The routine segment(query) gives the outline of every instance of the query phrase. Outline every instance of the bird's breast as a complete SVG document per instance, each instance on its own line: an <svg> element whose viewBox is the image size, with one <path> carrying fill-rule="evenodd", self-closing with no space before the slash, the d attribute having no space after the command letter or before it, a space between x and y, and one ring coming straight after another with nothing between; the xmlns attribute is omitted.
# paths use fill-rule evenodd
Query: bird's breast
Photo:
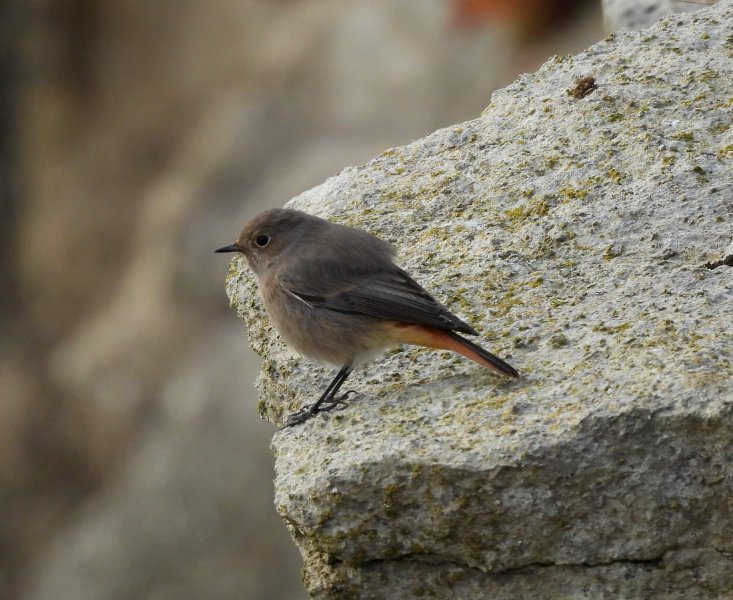
<svg viewBox="0 0 733 600"><path fill-rule="evenodd" d="M366 315L337 312L303 300L280 285L274 280L261 279L259 287L261 295L273 325L288 344L301 354L322 363L337 367L349 364L357 366L373 359L394 343L392 328L387 321Z"/></svg>

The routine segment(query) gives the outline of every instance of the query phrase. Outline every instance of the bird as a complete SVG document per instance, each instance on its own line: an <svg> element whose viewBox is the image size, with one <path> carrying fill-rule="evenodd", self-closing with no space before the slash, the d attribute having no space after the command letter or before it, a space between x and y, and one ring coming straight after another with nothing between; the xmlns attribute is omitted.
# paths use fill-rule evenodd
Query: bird
<svg viewBox="0 0 733 600"><path fill-rule="evenodd" d="M506 362L461 335L479 335L474 328L452 313L395 263L395 249L385 241L363 230L341 225L298 210L276 208L260 213L248 222L234 243L217 249L216 253L241 253L256 277L260 294L271 321L286 342L302 355L338 369L335 376L317 401L287 416L284 427L291 427L303 423L315 415L343 405L354 390L338 395L340 389L354 369L362 367L391 347L402 343L454 351L501 375L518 378L519 372Z"/></svg>

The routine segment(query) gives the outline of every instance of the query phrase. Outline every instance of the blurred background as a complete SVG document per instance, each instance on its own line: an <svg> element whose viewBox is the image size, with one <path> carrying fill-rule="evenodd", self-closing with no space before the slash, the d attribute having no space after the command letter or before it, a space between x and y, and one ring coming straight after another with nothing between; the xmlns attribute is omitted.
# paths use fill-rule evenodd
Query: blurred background
<svg viewBox="0 0 733 600"><path fill-rule="evenodd" d="M253 385L259 362L249 349L243 325L229 308L223 287L229 261L212 250L234 240L245 220L264 208L275 206L343 169L444 126L475 117L488 105L493 90L536 68L551 55L577 52L605 35L598 2L562 0L158 0L6 0L0 4L0 328L0 599L295 599L305 597L299 578L300 559L273 507L271 438L275 427L259 419Z"/></svg>

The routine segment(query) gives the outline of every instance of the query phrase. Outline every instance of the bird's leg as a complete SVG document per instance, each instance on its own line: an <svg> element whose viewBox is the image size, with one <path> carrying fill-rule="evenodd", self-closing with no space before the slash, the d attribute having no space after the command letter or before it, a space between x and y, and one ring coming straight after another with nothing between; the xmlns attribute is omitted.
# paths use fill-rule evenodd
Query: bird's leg
<svg viewBox="0 0 733 600"><path fill-rule="evenodd" d="M304 422L317 413L330 410L340 405L344 405L349 393L356 393L352 390L338 397L334 396L351 373L353 369L349 364L340 369L325 391L315 403L304 407L288 416L284 427L290 427Z"/></svg>

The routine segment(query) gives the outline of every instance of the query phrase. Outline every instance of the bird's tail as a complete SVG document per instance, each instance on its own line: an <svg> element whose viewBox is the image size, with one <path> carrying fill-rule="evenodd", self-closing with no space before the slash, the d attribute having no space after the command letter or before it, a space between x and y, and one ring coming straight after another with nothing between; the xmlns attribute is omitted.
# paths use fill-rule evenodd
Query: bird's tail
<svg viewBox="0 0 733 600"><path fill-rule="evenodd" d="M451 331L445 331L444 336L453 342L447 349L453 350L480 364L489 368L498 373L514 378L519 378L519 372L503 360L474 343Z"/></svg>
<svg viewBox="0 0 733 600"><path fill-rule="evenodd" d="M400 330L399 341L439 349L444 349L454 351L500 374L514 378L519 378L519 372L503 360L474 343L451 331L426 326L414 325L401 325Z"/></svg>

